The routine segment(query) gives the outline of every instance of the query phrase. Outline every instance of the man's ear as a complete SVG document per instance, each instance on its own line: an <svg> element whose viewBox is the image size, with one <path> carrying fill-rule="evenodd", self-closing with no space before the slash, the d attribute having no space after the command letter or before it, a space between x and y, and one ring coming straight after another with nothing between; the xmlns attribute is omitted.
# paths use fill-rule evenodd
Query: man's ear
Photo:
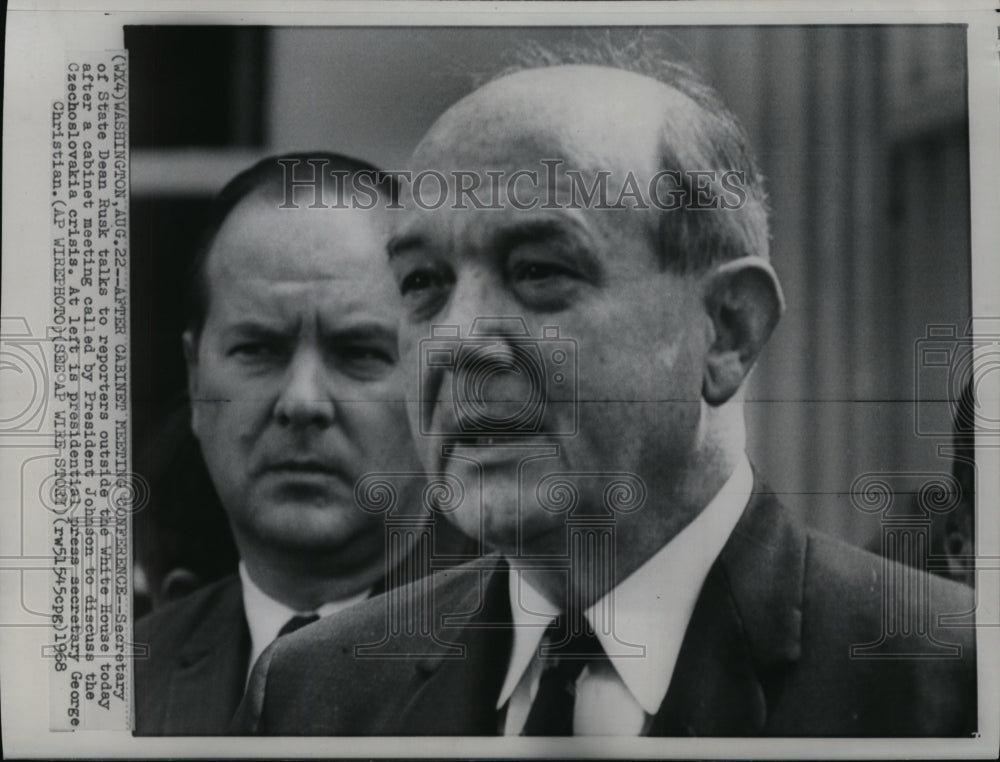
<svg viewBox="0 0 1000 762"><path fill-rule="evenodd" d="M703 396L710 405L721 405L737 392L777 323L784 309L784 299L776 273L767 260L759 257L744 257L720 265L707 276L704 292L705 306L714 329L714 339L707 356L703 384Z"/></svg>
<svg viewBox="0 0 1000 762"><path fill-rule="evenodd" d="M191 415L191 428L197 438L198 435L197 407L195 404L198 394L198 341L191 330L186 330L182 336L182 342L187 374L187 384Z"/></svg>

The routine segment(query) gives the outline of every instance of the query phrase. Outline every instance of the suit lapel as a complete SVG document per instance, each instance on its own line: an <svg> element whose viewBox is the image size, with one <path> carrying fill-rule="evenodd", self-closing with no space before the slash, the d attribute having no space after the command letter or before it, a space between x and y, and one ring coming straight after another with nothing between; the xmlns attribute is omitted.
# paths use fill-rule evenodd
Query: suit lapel
<svg viewBox="0 0 1000 762"><path fill-rule="evenodd" d="M250 642L238 579L234 579L217 605L211 609L179 653L166 698L165 733L216 734L227 728L242 696L250 650Z"/></svg>
<svg viewBox="0 0 1000 762"><path fill-rule="evenodd" d="M436 607L445 617L441 632L443 639L464 646L464 656L460 658L427 658L417 661L414 666L422 681L400 714L400 734L491 735L498 733L496 703L505 674L511 641L510 611L506 569L490 570L482 570L479 585L473 585L460 597ZM449 626L448 614L455 617L453 626ZM466 617L460 616L463 612L472 612Z"/></svg>
<svg viewBox="0 0 1000 762"><path fill-rule="evenodd" d="M749 504L706 579L686 633L667 695L649 730L649 735L748 736L759 735L766 727L769 706L781 686L783 674L800 656L801 610L806 539L802 528L764 487L757 483ZM463 644L466 653L461 659L425 658L414 663L418 685L393 722L393 734L493 735L498 732L495 702L505 674L511 639L507 572L483 570L481 585L470 585L434 604L440 615L473 611L462 623L449 628L447 619L440 631L444 640Z"/></svg>
<svg viewBox="0 0 1000 762"><path fill-rule="evenodd" d="M687 630L667 695L650 728L650 735L749 736L760 734L766 725L768 703L780 686L782 674L800 655L802 585L805 555L805 536L801 527L790 518L774 496L758 484L751 501L705 581Z"/></svg>

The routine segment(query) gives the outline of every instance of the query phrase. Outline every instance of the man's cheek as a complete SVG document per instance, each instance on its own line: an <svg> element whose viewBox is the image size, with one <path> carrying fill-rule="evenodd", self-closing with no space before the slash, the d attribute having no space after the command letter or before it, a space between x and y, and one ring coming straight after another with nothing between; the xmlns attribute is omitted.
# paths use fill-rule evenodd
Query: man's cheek
<svg viewBox="0 0 1000 762"><path fill-rule="evenodd" d="M415 342L411 345L404 344L401 338L400 347L401 352L398 369L398 378L404 389L408 390L415 387L422 373L426 371L420 360L420 356Z"/></svg>
<svg viewBox="0 0 1000 762"><path fill-rule="evenodd" d="M438 458L440 450L440 441L433 437L425 437L417 436L416 449L418 458L424 469L430 472L436 471L441 467Z"/></svg>
<svg viewBox="0 0 1000 762"><path fill-rule="evenodd" d="M192 432L196 440L202 441L202 431L204 427L204 419L203 412L200 405L197 402L191 401L191 411L190 424Z"/></svg>
<svg viewBox="0 0 1000 762"><path fill-rule="evenodd" d="M192 401L192 414L191 421L193 434L203 447L210 447L212 441L224 435L224 427L220 426L219 418L225 403L221 401L211 399L203 395Z"/></svg>

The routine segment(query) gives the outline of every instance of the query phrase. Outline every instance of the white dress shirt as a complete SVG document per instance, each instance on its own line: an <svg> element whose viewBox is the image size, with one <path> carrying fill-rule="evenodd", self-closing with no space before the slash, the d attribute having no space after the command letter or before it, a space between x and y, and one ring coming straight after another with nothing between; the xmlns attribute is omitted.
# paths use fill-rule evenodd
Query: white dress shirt
<svg viewBox="0 0 1000 762"><path fill-rule="evenodd" d="M584 613L609 658L586 666L577 681L573 728L576 735L643 735L666 695L682 642L704 581L748 503L753 483L752 469L744 456L726 483L704 510L664 547ZM508 581L515 635L507 675L497 703L498 711L507 705L504 731L507 736L522 733L546 663L536 655L548 625L561 612L513 568Z"/></svg>
<svg viewBox="0 0 1000 762"><path fill-rule="evenodd" d="M248 680L254 665L261 654L276 638L282 627L294 616L305 616L316 614L321 618L342 610L369 597L370 589L349 598L322 604L316 611L297 611L271 597L256 585L247 571L244 563L240 560L239 569L244 607L251 640L251 649L246 678Z"/></svg>

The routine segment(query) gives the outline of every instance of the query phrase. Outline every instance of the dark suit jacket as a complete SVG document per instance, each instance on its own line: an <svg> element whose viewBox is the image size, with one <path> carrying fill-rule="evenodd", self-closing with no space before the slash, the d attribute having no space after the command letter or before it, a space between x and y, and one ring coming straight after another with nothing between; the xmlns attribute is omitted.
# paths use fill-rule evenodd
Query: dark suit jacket
<svg viewBox="0 0 1000 762"><path fill-rule="evenodd" d="M970 588L905 568L800 526L771 494L758 493L751 502L706 579L682 645L668 692L651 728L653 735L746 736L947 736L971 734L977 727L973 629L932 627L934 638L959 646L960 658L851 658L851 647L879 640L883 630L884 583L909 573L928 590L934 614L967 613L975 608ZM382 646L384 658L356 658L355 646L383 641L387 629L386 596L363 603L334 623L322 621L277 642L261 657L234 723L234 731L284 735L484 735L498 732L496 701L506 670L510 641L508 586L494 556L435 575L422 600L433 594L439 645L414 637L392 637ZM904 650L898 643L888 642L885 653L898 655ZM911 649L930 642L924 636Z"/></svg>
<svg viewBox="0 0 1000 762"><path fill-rule="evenodd" d="M135 635L136 643L149 645L148 658L135 660L135 683L136 735L213 735L225 732L242 697L250 650L250 639L243 606L240 579L232 574L154 612L136 622Z"/></svg>
<svg viewBox="0 0 1000 762"><path fill-rule="evenodd" d="M238 575L231 575L165 606L138 620L134 629L137 643L149 645L148 658L135 661L136 735L219 735L227 733L244 691L251 644L242 598L241 584ZM434 550L440 563L454 564L456 559L475 555L475 545L444 521L435 530ZM378 582L371 593L376 596L401 577L401 569L413 571L405 558L385 579Z"/></svg>

